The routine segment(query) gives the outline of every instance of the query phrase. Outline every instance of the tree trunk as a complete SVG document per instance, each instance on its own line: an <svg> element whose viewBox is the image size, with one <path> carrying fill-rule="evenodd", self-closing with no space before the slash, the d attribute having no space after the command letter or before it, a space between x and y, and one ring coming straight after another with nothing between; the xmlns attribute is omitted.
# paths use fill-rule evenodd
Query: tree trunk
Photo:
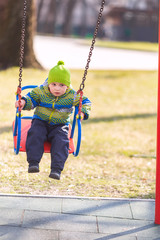
<svg viewBox="0 0 160 240"><path fill-rule="evenodd" d="M72 17L72 13L77 2L77 0L69 0L66 7L66 12L64 20L65 20L64 23L62 33L64 35L70 35L71 31L71 25Z"/></svg>
<svg viewBox="0 0 160 240"><path fill-rule="evenodd" d="M14 66L19 66L20 41L21 37L21 30L23 11L23 1L21 0L17 0L15 4L15 0L1 0L0 3L0 22L4 24L1 25L0 32L0 68L3 69ZM27 14L25 32L24 56L24 67L27 67L42 68L41 66L36 59L35 56L33 49L33 37L34 37L36 21L35 16L35 9L34 0L28 0L27 3Z"/></svg>
<svg viewBox="0 0 160 240"><path fill-rule="evenodd" d="M43 6L44 0L39 0L39 3L37 9L37 32L41 32L41 27L40 18Z"/></svg>
<svg viewBox="0 0 160 240"><path fill-rule="evenodd" d="M48 33L52 33L52 35L55 31L55 27L56 13L56 7L57 3L56 5L56 0L52 0L50 1L49 10L47 16L46 22L45 25L45 32Z"/></svg>
<svg viewBox="0 0 160 240"><path fill-rule="evenodd" d="M83 8L82 20L80 34L83 38L86 34L87 32L87 4L86 0L82 0Z"/></svg>

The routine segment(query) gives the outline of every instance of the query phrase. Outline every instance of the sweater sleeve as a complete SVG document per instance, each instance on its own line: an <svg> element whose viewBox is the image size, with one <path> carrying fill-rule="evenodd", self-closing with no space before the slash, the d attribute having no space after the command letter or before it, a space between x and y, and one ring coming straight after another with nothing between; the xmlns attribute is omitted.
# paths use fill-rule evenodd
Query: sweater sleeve
<svg viewBox="0 0 160 240"><path fill-rule="evenodd" d="M87 97L83 96L82 103L82 111L84 114L84 120L87 120L89 118L91 107L91 102ZM76 106L79 106L80 96L79 94L75 93L74 104L72 105Z"/></svg>
<svg viewBox="0 0 160 240"><path fill-rule="evenodd" d="M31 92L27 93L24 97L21 98L24 99L26 101L25 105L23 109L24 110L29 110L33 109L39 105L40 101L40 89L41 88L38 87L34 88Z"/></svg>

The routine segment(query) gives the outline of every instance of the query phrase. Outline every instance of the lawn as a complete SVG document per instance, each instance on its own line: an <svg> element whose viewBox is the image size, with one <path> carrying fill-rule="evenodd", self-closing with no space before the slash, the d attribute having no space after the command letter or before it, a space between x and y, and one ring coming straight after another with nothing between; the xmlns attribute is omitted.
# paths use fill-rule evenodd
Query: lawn
<svg viewBox="0 0 160 240"><path fill-rule="evenodd" d="M82 122L82 141L80 155L76 158L71 154L67 162L60 181L53 180L48 177L50 170L50 154L44 154L40 166L40 173L34 174L27 174L28 165L26 161L26 154L22 153L15 155L13 151L12 126L12 122L15 117L15 110L14 106L16 89L18 84L18 68L12 68L0 72L0 109L1 113L0 142L1 153L0 156L0 193L23 194L52 195L65 195L93 197L140 198L155 198L156 137L157 83L157 71L96 71L90 70L86 82L84 93L92 102L92 109L90 119ZM30 84L41 84L47 75L46 71L30 69L25 69L23 75L23 85ZM78 89L83 73L81 70L72 70L72 83L75 89Z"/></svg>
<svg viewBox="0 0 160 240"><path fill-rule="evenodd" d="M120 41L113 41L103 40L97 39L96 42L96 46L99 47L114 48L121 49L132 50L143 51L158 52L158 43L146 42L138 42L130 41L126 42ZM82 40L80 41L83 45L84 44L90 45L91 44L91 40Z"/></svg>

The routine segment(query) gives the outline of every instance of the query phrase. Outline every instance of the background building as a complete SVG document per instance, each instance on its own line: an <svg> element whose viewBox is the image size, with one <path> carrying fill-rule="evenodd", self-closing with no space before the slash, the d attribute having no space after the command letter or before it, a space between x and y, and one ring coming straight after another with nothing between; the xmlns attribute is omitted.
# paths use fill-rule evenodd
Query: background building
<svg viewBox="0 0 160 240"><path fill-rule="evenodd" d="M105 15L105 25L104 23L105 36L112 40L124 40L143 41L158 42L158 16L159 0L138 0L140 1L134 0L120 0L118 1L110 1L107 8L107 12Z"/></svg>
<svg viewBox="0 0 160 240"><path fill-rule="evenodd" d="M110 40L127 41L131 40L138 41L145 41L158 42L158 15L159 1L157 0L106 0L106 2L103 14L102 21L98 35L98 37L102 38L106 38ZM88 37L92 36L95 28L98 13L100 6L101 1L99 0L36 0L37 10L37 32L44 33L50 33L56 35L58 34L63 35L73 36Z"/></svg>

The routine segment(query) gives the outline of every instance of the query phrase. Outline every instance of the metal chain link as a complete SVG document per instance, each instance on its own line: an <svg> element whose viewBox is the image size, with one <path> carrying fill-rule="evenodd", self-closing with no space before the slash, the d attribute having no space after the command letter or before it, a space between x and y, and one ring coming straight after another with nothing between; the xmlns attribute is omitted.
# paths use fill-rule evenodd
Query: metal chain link
<svg viewBox="0 0 160 240"><path fill-rule="evenodd" d="M19 66L19 86L21 89L22 75L23 68L24 54L24 50L25 34L25 28L26 22L27 6L27 0L24 0L24 6L23 13L22 22L21 33L20 48Z"/></svg>
<svg viewBox="0 0 160 240"><path fill-rule="evenodd" d="M87 74L89 67L89 62L90 64L92 54L94 47L96 39L96 38L98 31L101 19L103 10L104 9L105 1L106 0L102 0L100 10L98 16L97 22L95 30L93 37L92 42L89 53L86 66L85 67L84 74L82 79L82 83L80 85L79 91L80 90L82 91L84 89L85 85L84 83L86 79Z"/></svg>

